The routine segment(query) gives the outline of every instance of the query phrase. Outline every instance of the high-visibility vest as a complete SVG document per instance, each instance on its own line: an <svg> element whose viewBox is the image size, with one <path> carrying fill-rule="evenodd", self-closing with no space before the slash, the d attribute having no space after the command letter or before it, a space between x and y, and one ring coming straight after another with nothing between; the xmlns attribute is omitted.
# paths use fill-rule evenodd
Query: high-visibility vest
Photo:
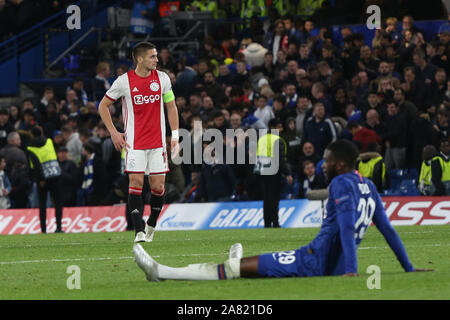
<svg viewBox="0 0 450 320"><path fill-rule="evenodd" d="M278 169L278 165L275 165L275 163L279 163L279 158L275 158L275 154L279 156L278 152L274 153L276 141L280 140L279 143L284 143L284 157L286 157L287 149L286 143L284 141L280 136L268 133L258 139L257 146L256 161L254 169L254 173L259 174L263 174L268 171L272 171L271 175L277 172L272 172L273 165Z"/></svg>
<svg viewBox="0 0 450 320"><path fill-rule="evenodd" d="M421 168L419 178L419 184L422 183L425 185L431 185L431 161L428 165L426 161L423 161L421 165Z"/></svg>
<svg viewBox="0 0 450 320"><path fill-rule="evenodd" d="M450 160L445 161L441 156L437 156L433 158L432 161L437 160L440 162L442 173L441 181L444 182L450 181Z"/></svg>
<svg viewBox="0 0 450 320"><path fill-rule="evenodd" d="M284 139L277 135L269 133L259 138L257 144L257 156L262 157L273 157L273 152L274 146L277 140L281 139L284 143ZM285 154L286 156L287 149L286 144L284 144L285 146Z"/></svg>
<svg viewBox="0 0 450 320"><path fill-rule="evenodd" d="M309 16L313 14L316 10L322 7L323 3L326 0L300 0L298 5L297 8L297 14L300 15L305 15Z"/></svg>
<svg viewBox="0 0 450 320"><path fill-rule="evenodd" d="M272 1L273 5L280 15L281 16L283 16L287 14L288 13L295 13L295 6L292 2L291 0L274 0Z"/></svg>
<svg viewBox="0 0 450 320"><path fill-rule="evenodd" d="M266 5L265 0L244 0L242 1L241 10L241 18L244 19L250 19L253 15L257 15L259 17L267 16L268 14L267 8Z"/></svg>
<svg viewBox="0 0 450 320"><path fill-rule="evenodd" d="M358 168L358 172L364 177L371 179L373 179L373 173L375 165L380 161L384 159L380 156L378 157L373 158L366 162L363 161L359 161ZM385 165L386 164L382 163L382 178L383 184L385 181L385 176L386 172Z"/></svg>
<svg viewBox="0 0 450 320"><path fill-rule="evenodd" d="M47 138L46 143L41 147L28 146L27 149L35 155L38 159L42 167L44 178L48 179L60 176L61 174L61 169L58 162L57 157L53 143L51 139ZM33 164L30 159L30 168L33 168Z"/></svg>
<svg viewBox="0 0 450 320"><path fill-rule="evenodd" d="M194 6L199 8L201 12L202 11L208 11L212 13L213 14L213 18L215 19L219 17L219 13L218 9L217 2L212 0L195 0L197 1L193 1L190 6Z"/></svg>
<svg viewBox="0 0 450 320"><path fill-rule="evenodd" d="M125 170L125 162L126 154L126 150L123 148L121 152L121 174L124 174Z"/></svg>

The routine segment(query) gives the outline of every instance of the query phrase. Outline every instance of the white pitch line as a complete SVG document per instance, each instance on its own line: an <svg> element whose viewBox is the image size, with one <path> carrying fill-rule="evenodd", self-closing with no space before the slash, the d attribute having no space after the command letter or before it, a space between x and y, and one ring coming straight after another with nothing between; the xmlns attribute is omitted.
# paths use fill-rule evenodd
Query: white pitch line
<svg viewBox="0 0 450 320"><path fill-rule="evenodd" d="M426 245L410 246L406 246L406 249L411 248L428 247L435 247L446 246L450 246L450 243L446 244L432 244ZM390 247L386 246L378 246L373 247L359 247L358 249L362 250L371 249L387 249Z"/></svg>
<svg viewBox="0 0 450 320"><path fill-rule="evenodd" d="M58 259L36 260L32 260L10 261L0 261L0 265L7 265L20 264L35 263L58 262L63 262L86 261L95 261L114 260L118 260L133 259L133 256L129 256L127 257L109 257L87 258L78 258ZM202 256L215 256L226 255L226 252L221 254L191 254L171 255L167 255L161 256L159 255L151 256L155 258L168 257L179 257Z"/></svg>

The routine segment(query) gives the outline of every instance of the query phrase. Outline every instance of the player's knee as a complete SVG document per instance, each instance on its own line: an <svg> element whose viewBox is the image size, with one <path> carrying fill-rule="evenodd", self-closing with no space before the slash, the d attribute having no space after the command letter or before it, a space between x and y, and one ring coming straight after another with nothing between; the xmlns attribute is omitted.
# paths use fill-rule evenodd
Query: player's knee
<svg viewBox="0 0 450 320"><path fill-rule="evenodd" d="M165 192L165 189L164 184L159 184L155 186L152 186L151 190L152 194L154 194L158 196L163 196Z"/></svg>
<svg viewBox="0 0 450 320"><path fill-rule="evenodd" d="M129 179L129 183L130 187L136 188L138 189L142 189L143 187L144 182L144 178L139 176L131 175L130 175Z"/></svg>

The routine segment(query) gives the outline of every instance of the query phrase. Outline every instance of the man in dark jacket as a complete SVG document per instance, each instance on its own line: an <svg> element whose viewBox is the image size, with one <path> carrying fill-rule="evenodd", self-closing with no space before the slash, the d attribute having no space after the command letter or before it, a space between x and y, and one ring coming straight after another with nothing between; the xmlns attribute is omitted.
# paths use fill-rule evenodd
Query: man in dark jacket
<svg viewBox="0 0 450 320"><path fill-rule="evenodd" d="M45 137L41 127L37 126L31 129L32 138L28 145L26 152L29 160L31 171L32 180L37 182L39 206L41 229L42 233L46 233L46 209L47 195L49 191L53 200L55 208L56 225L57 227L55 233L63 232L61 227L62 219L62 199L60 187L60 181L61 171L53 144L51 139Z"/></svg>
<svg viewBox="0 0 450 320"><path fill-rule="evenodd" d="M95 147L88 143L84 143L82 151L82 158L81 175L82 179L81 188L85 205L92 206L100 205L107 194L107 181L108 173L105 165L101 157L95 154Z"/></svg>
<svg viewBox="0 0 450 320"><path fill-rule="evenodd" d="M328 144L336 140L337 138L337 134L333 123L330 118L326 117L325 108L322 102L317 102L314 104L313 115L306 122L304 128L304 132L303 141L310 141L314 146L315 151L321 158L324 151Z"/></svg>
<svg viewBox="0 0 450 320"><path fill-rule="evenodd" d="M61 168L61 190L63 206L66 207L72 207L76 205L77 195L78 169L74 161L70 160L68 154L68 149L65 147L60 147L57 151L57 155L59 164Z"/></svg>
<svg viewBox="0 0 450 320"><path fill-rule="evenodd" d="M388 115L386 121L386 130L381 137L384 141L386 149L385 156L386 166L387 170L404 168L406 164L406 154L407 132L407 125L405 116L399 112L399 108L396 102L392 100L387 102Z"/></svg>

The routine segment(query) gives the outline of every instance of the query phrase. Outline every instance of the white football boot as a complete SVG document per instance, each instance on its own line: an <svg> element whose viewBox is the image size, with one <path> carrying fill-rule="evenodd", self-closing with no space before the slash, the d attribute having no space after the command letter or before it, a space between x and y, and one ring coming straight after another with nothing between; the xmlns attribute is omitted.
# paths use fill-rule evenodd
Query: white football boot
<svg viewBox="0 0 450 320"><path fill-rule="evenodd" d="M146 279L149 281L160 281L162 280L158 278L158 263L149 256L148 253L144 250L140 244L135 244L133 247L133 251L135 258L135 260L139 267L143 270L146 275Z"/></svg>
<svg viewBox="0 0 450 320"><path fill-rule="evenodd" d="M229 259L241 259L243 255L243 248L241 244L240 243L236 243L232 245L229 251Z"/></svg>
<svg viewBox="0 0 450 320"><path fill-rule="evenodd" d="M152 242L155 230L155 228L150 226L146 223L145 226L145 242Z"/></svg>
<svg viewBox="0 0 450 320"><path fill-rule="evenodd" d="M141 231L137 233L135 238L134 243L145 242L146 242L146 237L145 233Z"/></svg>

